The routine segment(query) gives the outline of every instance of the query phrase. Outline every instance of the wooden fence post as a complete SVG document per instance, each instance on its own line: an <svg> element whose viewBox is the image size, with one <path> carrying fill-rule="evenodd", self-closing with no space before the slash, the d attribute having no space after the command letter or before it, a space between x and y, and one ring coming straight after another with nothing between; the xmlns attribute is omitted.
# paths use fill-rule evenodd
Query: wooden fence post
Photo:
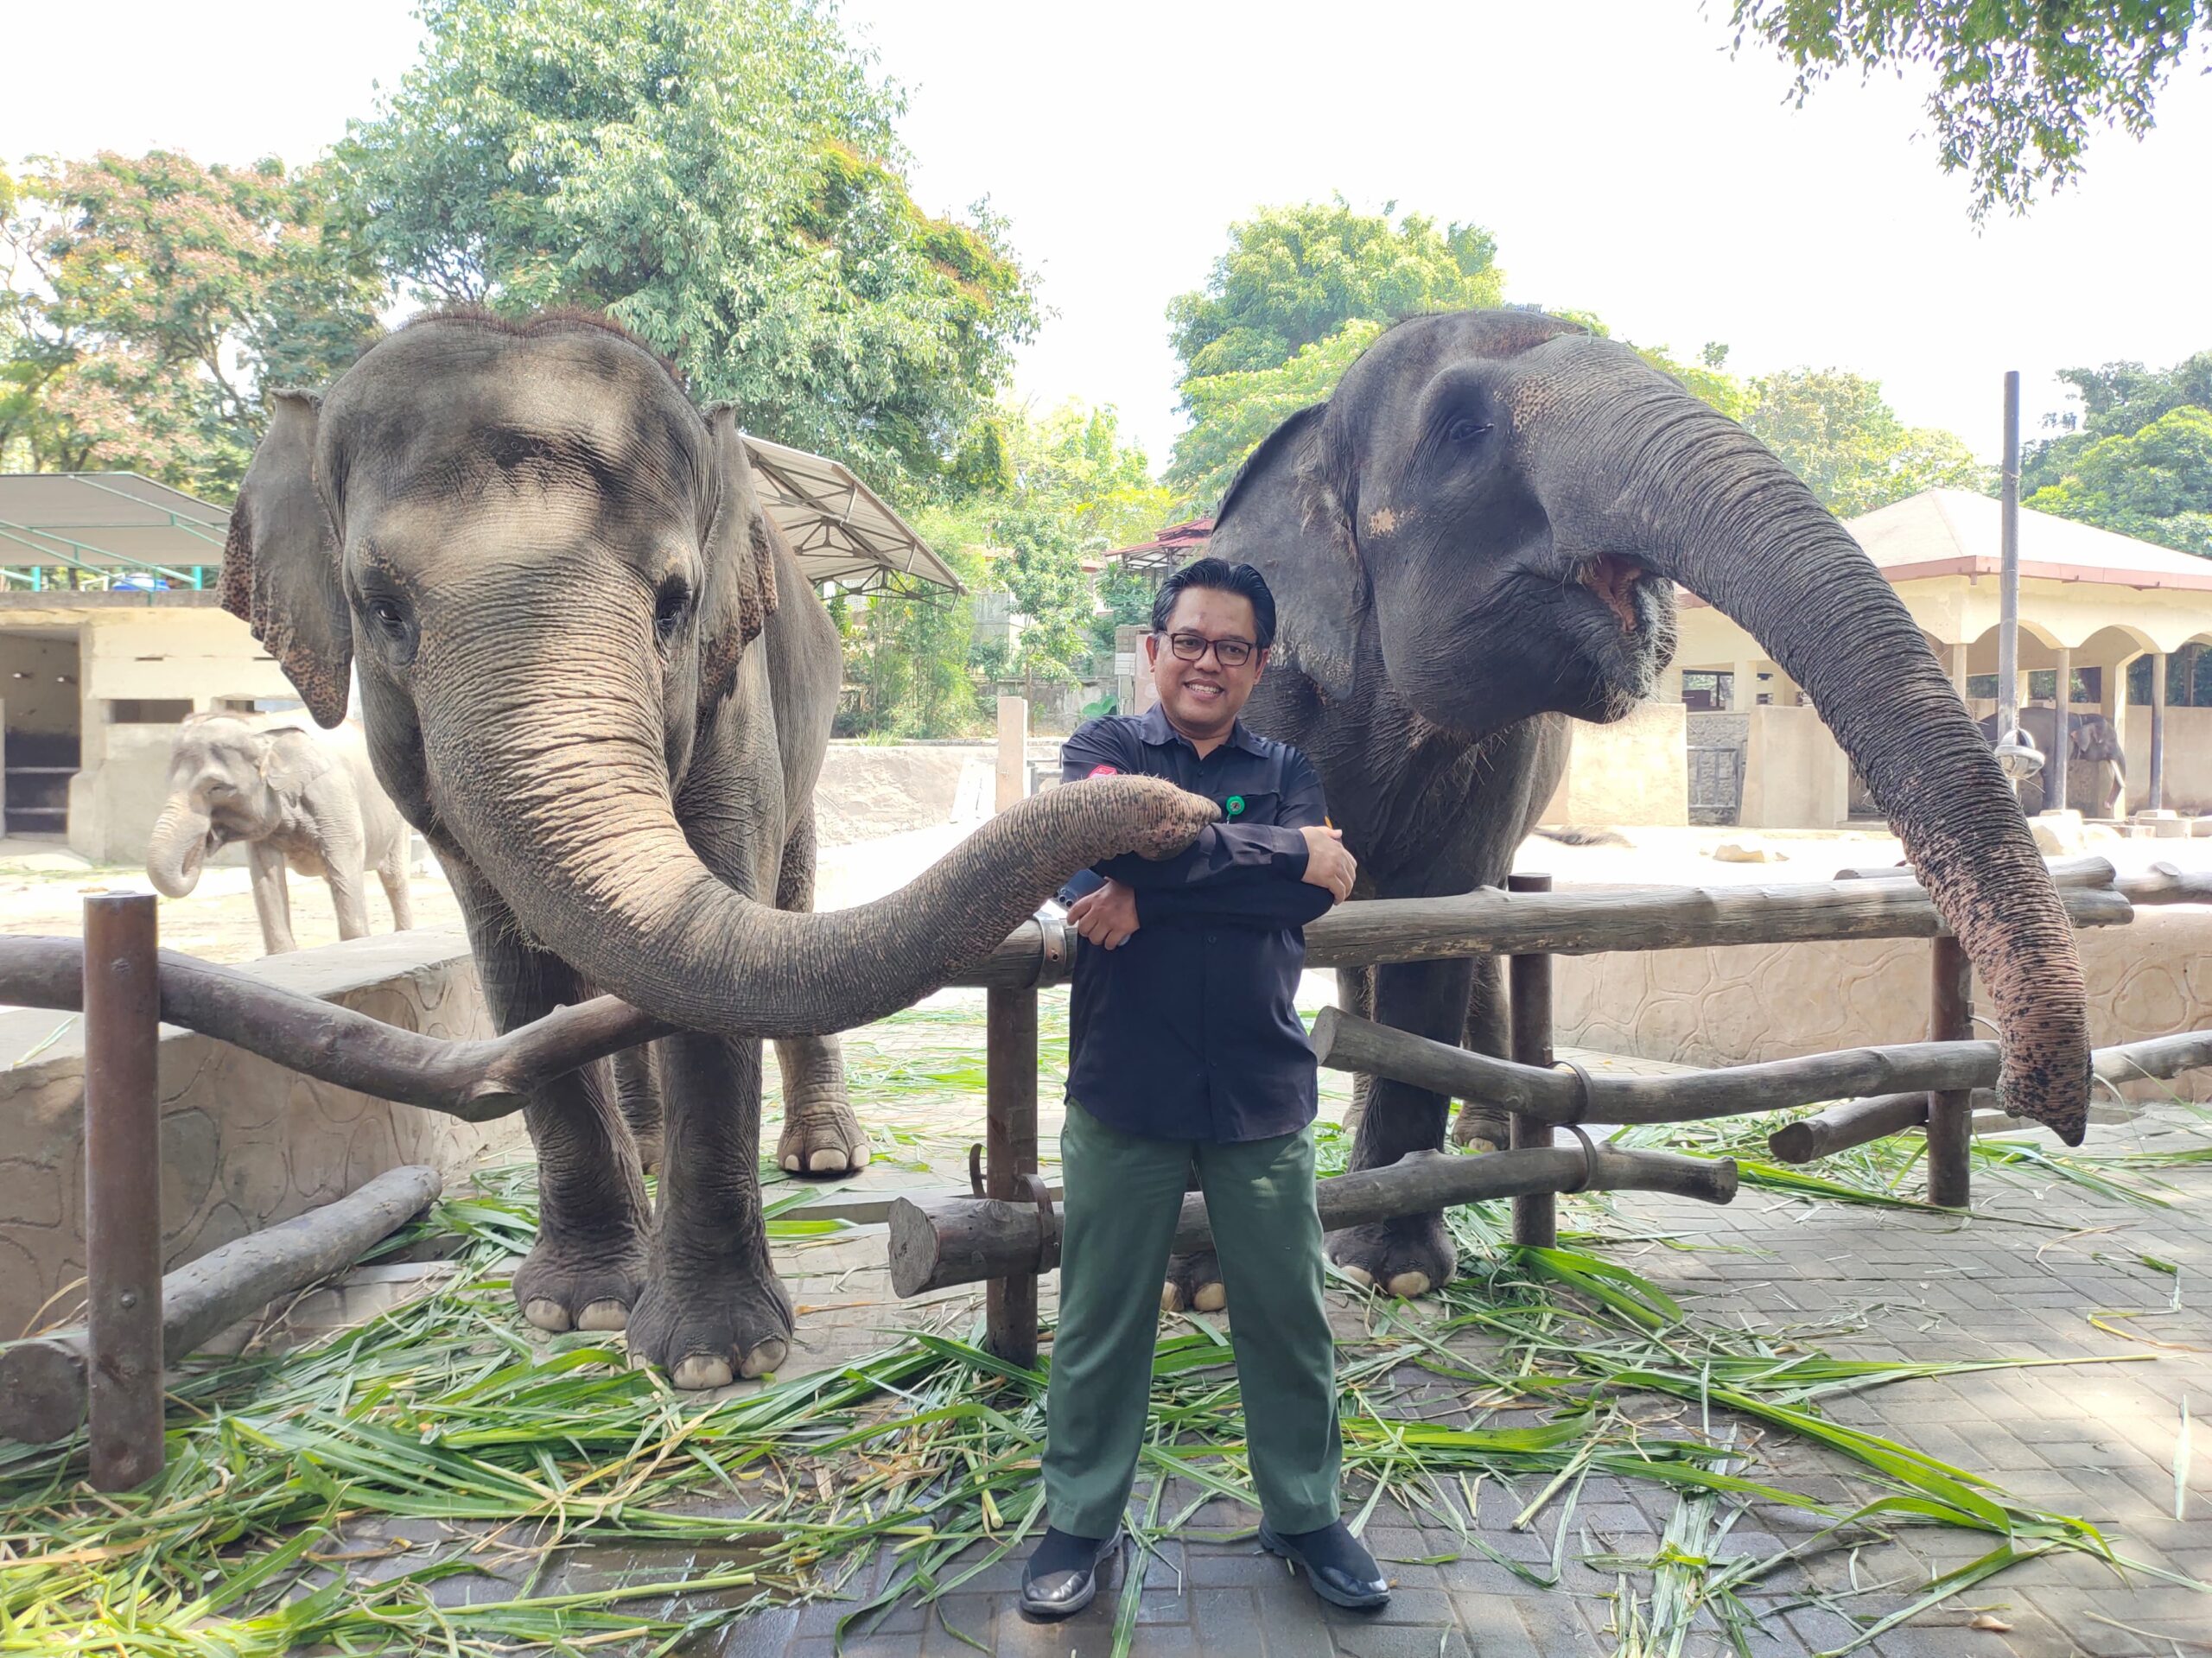
<svg viewBox="0 0 2212 1658"><path fill-rule="evenodd" d="M1021 1177L1038 1172L1038 992L1033 985L1015 988L992 988L987 992L987 1089L986 1196L1006 1201L1025 1201ZM1038 1277L1033 1268L1027 1275L991 1280L987 1291L987 1348L998 1357L1025 1368L1035 1365L1038 1348Z"/></svg>
<svg viewBox="0 0 2212 1658"><path fill-rule="evenodd" d="M1927 1145L1928 1202L1942 1206L1963 1209L1970 1205L1972 1092L1931 1092L1928 1097ZM1971 964L1956 937L1944 935L1931 941L1930 1041L1967 1040L1972 1037Z"/></svg>
<svg viewBox="0 0 2212 1658"><path fill-rule="evenodd" d="M1511 1059L1516 1063L1542 1068L1552 1066L1552 958L1547 954L1510 956L1508 965ZM1557 1246L1556 1197L1548 1192L1513 1198L1513 1233L1516 1243L1549 1248ZM1550 1124L1516 1112L1510 1116L1510 1144L1511 1150L1547 1147L1553 1144L1554 1133ZM1510 874L1507 887L1511 893L1549 892L1554 882L1548 874Z"/></svg>
<svg viewBox="0 0 2212 1658"><path fill-rule="evenodd" d="M148 893L89 897L85 902L83 969L85 1039L86 1218L88 1346L87 1388L91 1483L103 1490L130 1490L153 1478L162 1469L163 1339L160 1140L156 1079L159 999L156 900Z"/></svg>

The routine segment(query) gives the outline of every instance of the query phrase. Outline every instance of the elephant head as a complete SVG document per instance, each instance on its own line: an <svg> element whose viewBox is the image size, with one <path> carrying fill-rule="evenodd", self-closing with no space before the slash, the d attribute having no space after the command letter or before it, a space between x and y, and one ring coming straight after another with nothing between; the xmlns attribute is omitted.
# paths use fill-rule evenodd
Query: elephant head
<svg viewBox="0 0 2212 1658"><path fill-rule="evenodd" d="M778 767L770 684L801 671L764 632L781 604L813 616L834 662L827 621L760 504L734 410L696 408L665 364L604 320L558 313L519 323L466 312L418 320L368 351L321 398L283 393L242 487L225 560L224 605L249 619L323 725L343 717L350 664L357 671L372 761L387 793L435 848L488 879L527 934L606 991L690 1029L781 1037L835 1031L891 1012L986 953L1074 869L1126 850L1170 856L1215 816L1211 804L1144 778L1055 790L999 818L899 894L825 917L782 912L719 880L688 842L684 824L760 813L744 780ZM693 751L708 732L741 763L696 774ZM834 700L834 667L808 692Z"/></svg>
<svg viewBox="0 0 2212 1658"><path fill-rule="evenodd" d="M283 791L301 787L325 763L304 733L290 727L270 728L227 714L190 715L181 724L172 745L167 798L151 834L147 865L149 880L163 896L180 899L194 892L207 856L235 842L262 840L282 826Z"/></svg>
<svg viewBox="0 0 2212 1658"><path fill-rule="evenodd" d="M1651 693L1673 648L1675 581L1743 624L1806 691L1903 837L1913 863L1992 990L2004 1044L2004 1102L2078 1144L2085 1121L2089 1061L2082 973L2064 912L2005 778L1903 604L1836 518L1756 439L1620 345L1534 313L1471 313L1416 317L1388 331L1351 367L1330 400L1293 416L1255 454L1218 511L1212 550L1261 565L1281 594L1277 657L1320 702L1392 701L1423 727L1475 740L1541 712L1613 721Z"/></svg>

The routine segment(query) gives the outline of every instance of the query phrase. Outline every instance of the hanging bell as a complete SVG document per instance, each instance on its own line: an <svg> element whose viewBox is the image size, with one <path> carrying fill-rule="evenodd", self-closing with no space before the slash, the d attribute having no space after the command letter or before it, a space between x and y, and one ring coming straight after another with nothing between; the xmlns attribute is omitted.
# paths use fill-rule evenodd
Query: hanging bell
<svg viewBox="0 0 2212 1658"><path fill-rule="evenodd" d="M1994 745L1995 758L2007 778L2016 783L2035 777L2044 768L2045 757L2024 730L2015 727Z"/></svg>

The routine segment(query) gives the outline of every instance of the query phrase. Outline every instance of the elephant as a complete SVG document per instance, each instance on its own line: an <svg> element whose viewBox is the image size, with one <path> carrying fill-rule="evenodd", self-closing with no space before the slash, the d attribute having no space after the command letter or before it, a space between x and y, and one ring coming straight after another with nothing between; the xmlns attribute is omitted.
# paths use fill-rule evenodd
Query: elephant
<svg viewBox="0 0 2212 1658"><path fill-rule="evenodd" d="M2082 971L2058 895L1992 753L1895 593L1834 517L1755 438L1620 344L1536 312L1465 312L1411 317L1381 334L1326 399L1285 419L1249 457L1219 505L1207 551L1261 569L1278 599L1278 644L1244 717L1255 730L1306 751L1362 873L1357 897L1419 898L1499 886L1561 775L1570 719L1615 721L1652 693L1674 648L1675 581L1745 626L1813 700L1900 833L1911 860L1990 989L2001 1032L2004 1102L2078 1144L2085 1124L2090 1065ZM1392 964L1343 976L1346 1007L1427 1038L1503 1054L1507 1031L1496 961ZM1327 1247L1344 1269L1380 1290L1416 1295L1451 1277L1457 1258L1441 1216L1430 1213L1337 1233ZM1368 1169L1444 1144L1448 1100L1404 1084L1366 1081L1351 1166ZM1462 1110L1462 1140L1503 1145L1503 1114L1471 1099Z"/></svg>
<svg viewBox="0 0 2212 1658"><path fill-rule="evenodd" d="M2117 727L2103 714L2068 714L2069 764L2068 767L2066 804L2089 816L2115 816L2126 783L2125 747ZM2047 758L2052 754L2057 711L2055 707L2028 706L2018 710L2018 723ZM2048 771L2020 783L2018 792L2024 812L2031 816L2045 809ZM1985 739L1993 746L1999 739L1998 716L1993 714L1979 722ZM2110 765L2109 774L2097 768Z"/></svg>
<svg viewBox="0 0 2212 1658"><path fill-rule="evenodd" d="M297 949L290 925L286 869L328 880L341 939L364 937L370 932L364 874L373 869L384 886L397 931L412 927L408 829L374 776L359 727L347 726L328 734L287 719L277 722L222 713L196 713L184 719L172 744L167 799L152 831L146 870L158 893L175 899L194 891L207 855L236 842L247 843L254 899L268 955Z"/></svg>
<svg viewBox="0 0 2212 1658"><path fill-rule="evenodd" d="M460 899L490 1010L504 1032L596 991L613 994L678 1030L655 1046L663 1151L657 1213L649 1213L637 1142L634 1080L594 1064L537 1089L524 1109L538 1161L540 1230L512 1286L527 1320L545 1330L626 1328L629 1349L691 1390L772 1372L787 1356L793 1310L769 1261L757 1166L764 1038L774 1039L785 1090L780 1161L800 1173L842 1173L868 1160L831 1034L897 1010L985 956L1077 869L1125 852L1170 857L1209 829L1217 808L1155 779L1106 778L1053 791L1000 816L898 893L834 915L810 914L816 838L811 800L842 681L838 637L828 611L760 505L734 407L695 405L672 366L607 318L560 311L517 320L467 308L422 316L372 345L323 394L276 391L229 527L221 602L249 622L323 727L344 718L353 669L376 775L438 856Z"/></svg>

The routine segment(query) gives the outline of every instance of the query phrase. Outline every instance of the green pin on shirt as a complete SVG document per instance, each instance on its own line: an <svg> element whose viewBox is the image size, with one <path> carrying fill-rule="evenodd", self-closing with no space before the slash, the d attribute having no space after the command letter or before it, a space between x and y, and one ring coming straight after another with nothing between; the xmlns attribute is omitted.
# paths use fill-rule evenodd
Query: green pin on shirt
<svg viewBox="0 0 2212 1658"><path fill-rule="evenodd" d="M1224 801L1224 809L1227 816L1232 819L1240 815L1245 810L1246 802L1242 795L1231 795Z"/></svg>

